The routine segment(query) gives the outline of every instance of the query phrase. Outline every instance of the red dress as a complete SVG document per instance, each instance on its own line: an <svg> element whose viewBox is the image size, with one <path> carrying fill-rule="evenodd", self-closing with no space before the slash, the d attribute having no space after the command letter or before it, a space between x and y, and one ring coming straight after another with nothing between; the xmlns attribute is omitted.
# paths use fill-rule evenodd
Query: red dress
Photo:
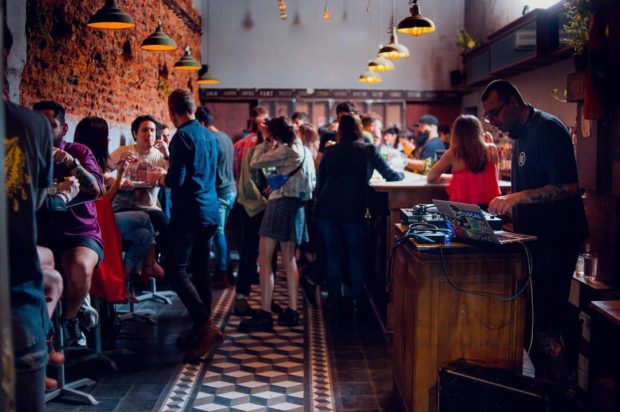
<svg viewBox="0 0 620 412"><path fill-rule="evenodd" d="M478 173L473 173L466 167L458 171L453 172L451 181L447 189L450 201L481 205L487 205L496 197L500 195L500 190L497 175L497 169L494 161L488 161L483 170Z"/></svg>

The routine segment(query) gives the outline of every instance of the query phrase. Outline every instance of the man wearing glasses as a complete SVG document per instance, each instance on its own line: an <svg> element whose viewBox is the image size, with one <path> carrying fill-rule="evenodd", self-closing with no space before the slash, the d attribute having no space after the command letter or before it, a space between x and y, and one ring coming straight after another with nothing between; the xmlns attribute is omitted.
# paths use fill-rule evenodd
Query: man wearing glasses
<svg viewBox="0 0 620 412"><path fill-rule="evenodd" d="M571 325L568 311L568 298L572 276L581 244L589 236L583 203L580 194L576 164L571 137L567 129L558 118L535 108L525 102L516 87L506 80L497 80L490 83L482 94L482 104L485 111L484 120L508 134L514 142L511 170L512 193L497 197L490 202L489 209L491 213L512 215L515 231L537 236L538 240L532 248L533 258L534 312L534 346L531 354L537 376L565 382L568 376L568 359L573 363L576 359L573 338L569 332Z"/></svg>

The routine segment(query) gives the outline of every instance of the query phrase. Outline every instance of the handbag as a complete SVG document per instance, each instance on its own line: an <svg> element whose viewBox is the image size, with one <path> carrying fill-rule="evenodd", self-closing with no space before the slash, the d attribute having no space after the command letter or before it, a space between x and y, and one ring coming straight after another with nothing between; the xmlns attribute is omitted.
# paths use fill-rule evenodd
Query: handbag
<svg viewBox="0 0 620 412"><path fill-rule="evenodd" d="M306 155L306 151L304 147L304 155L301 162L299 166L294 169L290 172L284 175L279 175L275 174L268 176L269 185L273 191L277 190L286 184L290 178L298 172L302 167L304 163Z"/></svg>

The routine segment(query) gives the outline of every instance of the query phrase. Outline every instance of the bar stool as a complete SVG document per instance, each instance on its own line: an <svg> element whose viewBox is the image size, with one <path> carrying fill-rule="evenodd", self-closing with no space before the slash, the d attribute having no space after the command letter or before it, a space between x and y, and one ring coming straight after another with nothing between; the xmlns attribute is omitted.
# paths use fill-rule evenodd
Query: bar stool
<svg viewBox="0 0 620 412"><path fill-rule="evenodd" d="M95 384L95 381L88 378L79 379L75 381L67 383L65 377L65 365L63 364L57 366L57 374L58 388L45 394L45 403L61 397L69 396L89 405L96 405L100 403L90 394L77 390L77 388L81 388L85 386L89 386ZM64 337L60 323L61 315L60 305L58 305L54 322L55 334L55 338L59 345L59 351L64 353Z"/></svg>
<svg viewBox="0 0 620 412"><path fill-rule="evenodd" d="M175 297L176 293L173 291L157 291L156 278L151 276L149 279L149 290L140 294L136 298L137 302L141 302L152 301L157 303L161 303L170 305L172 303L171 298Z"/></svg>

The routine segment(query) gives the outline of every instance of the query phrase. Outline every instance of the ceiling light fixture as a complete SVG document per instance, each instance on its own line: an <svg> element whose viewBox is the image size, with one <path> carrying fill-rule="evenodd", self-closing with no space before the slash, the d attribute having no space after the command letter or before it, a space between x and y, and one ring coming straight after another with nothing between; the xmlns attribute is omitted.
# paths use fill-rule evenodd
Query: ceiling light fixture
<svg viewBox="0 0 620 412"><path fill-rule="evenodd" d="M423 34L435 32L435 24L428 18L421 15L417 0L410 0L411 7L409 16L399 22L397 29L398 32L405 33L414 36L419 36Z"/></svg>
<svg viewBox="0 0 620 412"><path fill-rule="evenodd" d="M389 59L382 57L378 57L375 59L370 61L367 66L368 70L369 70L381 73L388 71L394 70L395 68L394 64Z"/></svg>
<svg viewBox="0 0 620 412"><path fill-rule="evenodd" d="M89 18L87 26L92 28L116 30L134 28L135 24L133 18L118 7L115 0L105 0L105 5Z"/></svg>
<svg viewBox="0 0 620 412"><path fill-rule="evenodd" d="M378 57L384 57L393 60L410 56L410 53L408 48L398 42L398 38L396 32L396 28L392 26L391 30L390 41L388 44L380 46L378 53Z"/></svg>
<svg viewBox="0 0 620 412"><path fill-rule="evenodd" d="M173 70L182 71L197 71L201 69L201 64L192 57L191 52L189 45L186 45L184 55L173 65Z"/></svg>
<svg viewBox="0 0 620 412"><path fill-rule="evenodd" d="M359 81L366 84L373 84L381 82L383 80L376 72L368 70L367 71L360 75L359 77Z"/></svg>
<svg viewBox="0 0 620 412"><path fill-rule="evenodd" d="M285 2L285 0L278 0L278 8L280 13L280 17L282 20L286 20L288 17L287 10L287 6Z"/></svg>
<svg viewBox="0 0 620 412"><path fill-rule="evenodd" d="M163 30L161 22L159 22L157 27L155 31L144 40L141 45L141 49L149 51L169 51L176 50L178 46L175 41L166 34Z"/></svg>
<svg viewBox="0 0 620 412"><path fill-rule="evenodd" d="M198 73L199 78L198 76L197 84L202 85L212 85L219 84L221 83L214 74L209 72L209 66L207 65L202 65L202 67Z"/></svg>
<svg viewBox="0 0 620 412"><path fill-rule="evenodd" d="M328 21L330 20L331 16L331 15L328 8L328 0L326 0L325 3L324 10L322 16L323 20Z"/></svg>

